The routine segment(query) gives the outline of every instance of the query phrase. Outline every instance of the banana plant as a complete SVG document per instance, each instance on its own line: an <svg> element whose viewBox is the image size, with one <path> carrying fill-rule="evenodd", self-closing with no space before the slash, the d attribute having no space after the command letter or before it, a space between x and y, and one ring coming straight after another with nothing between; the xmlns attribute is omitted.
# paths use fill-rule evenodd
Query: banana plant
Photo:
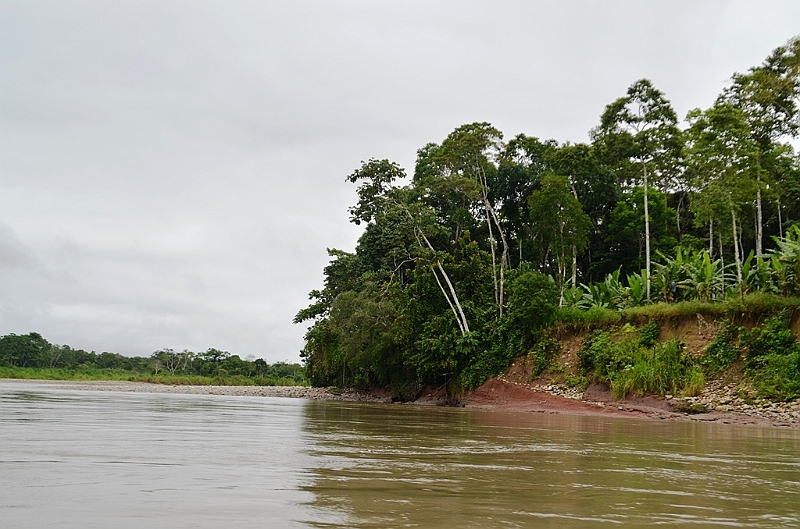
<svg viewBox="0 0 800 529"><path fill-rule="evenodd" d="M725 284L726 272L721 260L712 260L708 252L704 250L694 252L687 266L688 278L688 297L703 302L707 302L724 297L723 286Z"/></svg>
<svg viewBox="0 0 800 529"><path fill-rule="evenodd" d="M657 252L664 262L663 264L655 263L656 270L654 276L651 281L656 287L660 294L661 300L667 302L679 301L685 297L684 292L691 289L691 282L688 264L684 258L682 250L678 248L675 259L666 256L661 252Z"/></svg>
<svg viewBox="0 0 800 529"><path fill-rule="evenodd" d="M742 264L742 270L744 293L763 292L779 293L780 289L777 281L775 281L774 267L771 259L766 259L761 255L756 255L752 249L748 256ZM778 260L777 264L782 268L784 266Z"/></svg>
<svg viewBox="0 0 800 529"><path fill-rule="evenodd" d="M584 289L585 293L580 302L580 306L585 309L601 307L602 308L609 308L611 305L611 297L605 283L595 283L588 285L582 283L581 286Z"/></svg>
<svg viewBox="0 0 800 529"><path fill-rule="evenodd" d="M642 269L640 274L634 273L627 276L629 295L629 299L628 304L624 308L634 306L640 306L645 304L646 300L646 270Z"/></svg>
<svg viewBox="0 0 800 529"><path fill-rule="evenodd" d="M800 294L800 229L796 225L787 230L786 237L780 238L774 238L778 248L770 250L771 256L772 274L777 287L783 295L795 295Z"/></svg>

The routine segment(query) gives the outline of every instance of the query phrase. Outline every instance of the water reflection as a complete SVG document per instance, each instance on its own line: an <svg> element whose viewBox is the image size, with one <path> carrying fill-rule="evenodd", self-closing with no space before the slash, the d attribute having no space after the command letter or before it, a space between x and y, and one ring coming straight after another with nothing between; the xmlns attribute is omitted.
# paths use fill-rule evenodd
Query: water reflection
<svg viewBox="0 0 800 529"><path fill-rule="evenodd" d="M53 385L0 382L0 528L135 528L146 526L177 528L346 527L560 527L641 526L655 524L756 527L795 527L800 525L800 442L798 431L684 423L643 422L597 418L385 405L354 404L269 398L75 391Z"/></svg>
<svg viewBox="0 0 800 529"><path fill-rule="evenodd" d="M315 480L304 489L314 494L314 507L347 517L339 526L372 528L391 527L568 527L665 524L752 527L796 527L800 522L800 468L798 461L800 442L796 431L688 423L618 420L578 416L544 415L414 407L308 403L303 428L316 466L310 471Z"/></svg>

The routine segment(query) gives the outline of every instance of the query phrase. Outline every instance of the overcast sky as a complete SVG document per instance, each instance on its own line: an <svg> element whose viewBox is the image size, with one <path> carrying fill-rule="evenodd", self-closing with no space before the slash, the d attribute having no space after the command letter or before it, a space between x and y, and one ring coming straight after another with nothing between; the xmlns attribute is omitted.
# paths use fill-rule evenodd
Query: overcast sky
<svg viewBox="0 0 800 529"><path fill-rule="evenodd" d="M324 1L72 1L0 0L0 334L38 332L51 342L91 350L145 356L160 348L201 351L213 346L246 357L297 361L306 325L291 325L292 316L308 303L307 292L321 286L327 246L352 251L360 229L348 223L347 209L357 198L345 177L370 157L389 158L412 170L416 149L428 142L439 142L458 125L487 120L510 137L520 133L564 141L583 142L605 107L637 79L647 77L669 97L680 117L693 107L708 107L732 74L758 64L775 48L800 31L799 1L554 1L550 2Z"/></svg>

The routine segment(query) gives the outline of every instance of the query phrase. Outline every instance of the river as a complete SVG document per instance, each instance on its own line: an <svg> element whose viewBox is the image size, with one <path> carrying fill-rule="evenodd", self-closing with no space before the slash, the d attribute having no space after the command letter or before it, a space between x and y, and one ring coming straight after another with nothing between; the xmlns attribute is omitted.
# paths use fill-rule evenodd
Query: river
<svg viewBox="0 0 800 529"><path fill-rule="evenodd" d="M800 527L800 430L686 422L668 422L414 406L312 401L301 399L62 390L58 384L0 381L0 525L4 528L249 528L320 527L377 528L638 527L656 525L703 527Z"/></svg>

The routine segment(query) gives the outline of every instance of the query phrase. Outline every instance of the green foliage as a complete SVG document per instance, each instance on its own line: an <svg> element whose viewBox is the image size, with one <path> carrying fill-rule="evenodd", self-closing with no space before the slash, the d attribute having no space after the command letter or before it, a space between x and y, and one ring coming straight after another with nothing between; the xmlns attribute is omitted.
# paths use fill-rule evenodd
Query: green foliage
<svg viewBox="0 0 800 529"><path fill-rule="evenodd" d="M612 393L618 398L623 398L632 394L637 395L654 394L658 395L673 394L698 394L702 389L704 382L702 371L694 366L691 358L685 354L683 344L673 339L652 349L634 348L629 352L630 356L625 358L630 362L621 369L610 376Z"/></svg>
<svg viewBox="0 0 800 529"><path fill-rule="evenodd" d="M564 377L567 385L580 391L584 391L588 388L590 383L588 378L583 375L574 375L567 372Z"/></svg>
<svg viewBox="0 0 800 529"><path fill-rule="evenodd" d="M783 313L767 319L762 327L754 327L750 331L744 330L740 333L740 344L745 352L745 363L748 370L757 370L763 367L769 355L790 355L798 351L797 339L788 326L788 313Z"/></svg>
<svg viewBox="0 0 800 529"><path fill-rule="evenodd" d="M0 337L0 365L27 367L34 367L38 365L41 357L49 350L50 345L42 336L37 333L31 333L24 335L15 335L14 333Z"/></svg>
<svg viewBox="0 0 800 529"><path fill-rule="evenodd" d="M149 383L173 385L195 385L208 386L212 385L235 386L305 386L309 383L304 376L292 376L284 377L268 376L247 377L240 375L211 377L199 375L171 375L167 373L154 374L150 373L140 373L118 369L106 369L84 366L76 369L56 368L0 367L0 378L36 380L75 380L88 381L92 380L145 382Z"/></svg>
<svg viewBox="0 0 800 529"><path fill-rule="evenodd" d="M505 315L486 329L489 337L488 343L482 343L482 348L475 347L465 356L466 364L460 376L461 385L465 390L477 387L490 377L498 375L508 368L515 358L523 354L537 341L542 330L552 324L555 320L558 309L558 291L553 280L541 273L524 267L512 274L509 283L509 301ZM547 353L553 345L546 341L547 345L540 361L546 366L549 359Z"/></svg>
<svg viewBox="0 0 800 529"><path fill-rule="evenodd" d="M745 373L755 389L757 395L766 398L778 400L792 400L800 397L800 345L788 326L790 315L786 312L767 318L762 326L748 330L743 327L737 327L729 322L721 327L712 343L706 350L701 361L707 372L714 374L723 370L735 362L744 350Z"/></svg>
<svg viewBox="0 0 800 529"><path fill-rule="evenodd" d="M800 229L791 228L785 237L778 230L792 225L800 215L800 161L779 134L796 134L799 41L773 53L767 64L733 77L733 85L710 110L690 112L685 134L680 128L669 100L648 79L631 84L626 94L605 107L590 144L561 144L520 134L504 144L503 134L489 123L471 123L455 128L441 143L428 143L418 150L412 181L396 163L371 158L346 179L356 185L359 202L350 209L352 223L365 226L354 253L331 250L322 290L311 291L311 305L299 311L294 322L310 322L302 355L310 381L316 385L385 386L411 396L426 385L444 386L457 393L503 371L515 357L530 351L545 327L589 329L696 315L733 317L747 313L770 313L778 305L797 307L796 301L777 301L767 295L800 295ZM642 329L641 343L632 336L615 343L597 335L597 347L588 342L581 355L586 372L609 383L625 369L630 369L622 393L667 383L643 382L648 369L671 370L670 358L678 357L689 394L702 386L702 372L684 365L682 353L662 351L653 326ZM755 256L762 224L774 236L774 248ZM706 368L722 369L728 352L711 348ZM754 195L767 220L755 217ZM658 252L659 263L650 263L651 254ZM229 371L237 365L209 366Z"/></svg>
<svg viewBox="0 0 800 529"><path fill-rule="evenodd" d="M657 343L661 331L659 321L651 321L639 329L639 336L640 334L639 343L646 348L651 348Z"/></svg>
<svg viewBox="0 0 800 529"><path fill-rule="evenodd" d="M795 348L791 353L769 353L761 357L759 369L750 370L749 374L759 396L775 400L784 401L794 400L800 397L800 352Z"/></svg>
<svg viewBox="0 0 800 529"><path fill-rule="evenodd" d="M561 348L561 342L552 338L548 338L537 343L535 347L531 349L528 354L532 362L531 379L536 378L544 372L557 355Z"/></svg>
<svg viewBox="0 0 800 529"><path fill-rule="evenodd" d="M586 310L578 308L563 307L558 310L556 319L559 324L577 329L587 329L601 327L606 327L617 323L621 320L621 316L620 312L610 309L602 307L593 307Z"/></svg>
<svg viewBox="0 0 800 529"><path fill-rule="evenodd" d="M50 344L36 332L21 336L11 334L0 337L0 378L16 378L62 380L133 380L168 384L273 385L308 385L306 372L302 365L283 362L269 365L262 359L250 361L213 348L198 354L188 351L176 352L169 348L156 351L149 357L128 357L108 352L96 353Z"/></svg>
<svg viewBox="0 0 800 529"><path fill-rule="evenodd" d="M703 385L702 371L694 365L693 359L685 353L683 344L674 340L668 342L646 347L631 334L615 341L609 331L595 331L586 337L578 354L581 372L590 376L599 382L609 385L616 398L623 398L629 395L680 393L691 393L696 394Z"/></svg>
<svg viewBox="0 0 800 529"><path fill-rule="evenodd" d="M715 374L723 371L739 359L740 353L740 349L738 345L738 336L741 329L729 321L725 321L721 326L715 336L714 340L708 346L704 352L701 361L702 364L710 374Z"/></svg>

